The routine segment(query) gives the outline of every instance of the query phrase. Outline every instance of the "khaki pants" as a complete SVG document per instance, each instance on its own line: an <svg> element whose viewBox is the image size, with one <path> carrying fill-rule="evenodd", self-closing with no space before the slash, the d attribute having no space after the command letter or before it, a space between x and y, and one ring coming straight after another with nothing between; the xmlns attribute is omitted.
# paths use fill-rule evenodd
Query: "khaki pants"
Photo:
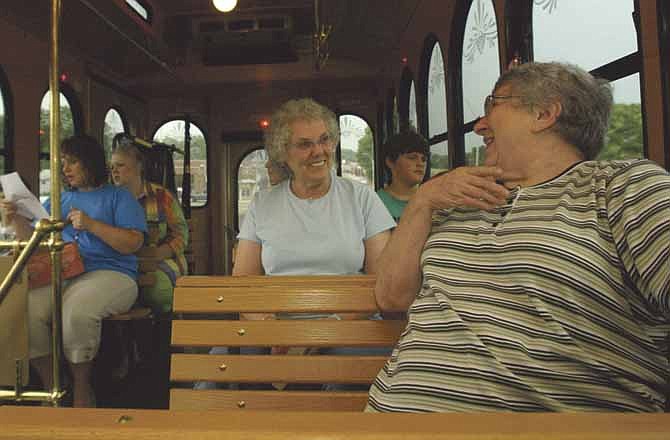
<svg viewBox="0 0 670 440"><path fill-rule="evenodd" d="M137 284L133 279L123 273L107 270L90 271L63 283L63 343L65 358L72 363L90 362L96 355L100 344L102 319L110 315L127 312L137 299ZM51 326L52 298L50 285L28 291L29 338L31 359L48 355L51 351Z"/></svg>

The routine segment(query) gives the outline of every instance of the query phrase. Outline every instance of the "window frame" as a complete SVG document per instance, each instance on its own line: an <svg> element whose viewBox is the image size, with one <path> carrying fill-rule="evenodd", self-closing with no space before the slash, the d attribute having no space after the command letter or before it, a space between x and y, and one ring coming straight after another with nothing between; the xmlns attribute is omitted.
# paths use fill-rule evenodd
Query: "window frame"
<svg viewBox="0 0 670 440"><path fill-rule="evenodd" d="M140 19L144 23L147 25L152 25L154 16L153 5L146 1L147 0L124 0L123 2L127 9L134 14L135 17ZM134 1L135 2L144 9L147 15L146 20L137 9L130 3L130 1Z"/></svg>
<svg viewBox="0 0 670 440"><path fill-rule="evenodd" d="M466 162L465 136L473 131L478 118L468 121L464 121L464 111L463 102L464 98L463 83L463 51L465 43L465 33L469 14L475 0L468 0L458 4L455 10L449 50L449 55L447 60L448 70L446 77L448 86L447 95L448 102L451 107L448 113L448 121L451 127L450 146L449 151L453 158L450 162L453 167L463 166ZM503 45L500 36L500 24L498 20L498 12L496 8L496 2L492 0L483 0L490 2L493 8L495 17L499 51L498 58L500 65L500 49ZM499 68L501 72L505 69L501 63Z"/></svg>
<svg viewBox="0 0 670 440"><path fill-rule="evenodd" d="M387 91L386 97L385 110L385 114L383 130L382 136L380 136L380 140L384 139L384 141L394 134L395 134L394 113L394 101L397 100L396 91L396 87L390 87Z"/></svg>
<svg viewBox="0 0 670 440"><path fill-rule="evenodd" d="M113 105L108 108L104 115L103 120L101 135L103 142L103 148L105 148L104 141L104 135L105 125L109 112L113 110L119 115L123 129L123 133L130 134L130 128L125 115L118 105ZM111 149L110 152L111 155Z"/></svg>
<svg viewBox="0 0 670 440"><path fill-rule="evenodd" d="M233 188L234 199L233 202L233 216L235 229L234 234L233 241L237 240L237 235L241 229L241 225L239 222L239 197L240 191L239 182L240 168L241 164L248 156L254 152L265 149L263 136L263 132L252 132L245 134L244 139L234 139L237 140L248 140L256 146L244 150L235 164L235 172ZM228 136L225 137L230 140Z"/></svg>
<svg viewBox="0 0 670 440"><path fill-rule="evenodd" d="M379 140L375 127L370 123L366 117L361 114L356 112L338 111L336 114L338 125L339 130L340 128L340 140L336 148L335 155L337 162L336 170L339 177L343 177L342 172L341 143L341 134L342 132L340 124L339 126L341 116L354 116L363 120L371 130L372 140L372 149L371 156L374 162L372 168L374 175L371 183L374 189L378 188L379 182L379 178L377 153L379 149L377 148Z"/></svg>
<svg viewBox="0 0 670 440"><path fill-rule="evenodd" d="M4 143L2 148L0 148L0 153L4 158L4 171L14 170L14 150L13 146L14 132L14 122L13 101L13 97L8 79L2 67L0 65L0 93L3 101L4 111Z"/></svg>
<svg viewBox="0 0 670 440"><path fill-rule="evenodd" d="M194 126L199 129L203 136L205 143L206 150L205 159L206 163L205 172L207 197L205 203L194 207L191 201L190 206L191 210L196 209L207 208L210 201L211 186L210 171L211 171L209 145L209 138L207 132L201 128L200 124L192 120L189 120L189 124ZM150 138L153 141L158 130L168 123L174 121L181 121L185 122L186 118L168 118L157 124L155 129L154 129ZM179 194L176 194L177 199L182 207L182 200ZM192 156L189 161L193 161ZM194 176L191 172L191 178ZM183 136L182 141L183 143Z"/></svg>
<svg viewBox="0 0 670 440"><path fill-rule="evenodd" d="M594 68L589 71L592 75L606 79L611 83L618 80L626 78L637 73L639 75L640 87L640 100L642 124L642 151L644 159L649 157L648 144L648 122L645 110L645 81L643 57L643 44L640 29L640 11L639 0L631 0L633 7L633 13L632 11L634 26L636 31L637 51L626 55ZM530 25L526 24L526 28L530 30L530 35L526 37L529 41L521 43L525 44L530 51L529 56L529 60L534 60L534 52L533 41L534 35L532 22L534 2L533 0L527 0L524 2L517 2L509 0L507 5L516 3L518 7L507 14L514 16L516 11L523 19L530 21ZM664 124L666 133L668 129L667 124ZM670 155L666 149L666 155Z"/></svg>
<svg viewBox="0 0 670 440"><path fill-rule="evenodd" d="M419 91L415 82L415 91L417 99L417 109L418 125L417 129L428 141L430 147L447 140L447 149L448 153L449 169L453 169L455 167L453 146L449 139L451 113L450 102L450 93L451 85L449 79L449 66L448 57L445 57L443 45L435 34L430 33L425 37L423 48L421 53L420 74L420 86ZM428 100L430 68L433 52L435 44L439 44L444 72L445 101L444 104L447 116L447 130L431 137L429 134L429 110ZM427 175L430 175L431 167L429 162L427 168Z"/></svg>
<svg viewBox="0 0 670 440"><path fill-rule="evenodd" d="M68 84L60 81L59 88L59 93L64 94L72 114L74 133L76 135L82 134L84 125L83 109L80 101L74 89ZM37 145L38 145L38 163L42 160L50 161L50 152L43 152L39 150L40 141L39 140L40 134L38 133ZM41 109L41 103L45 96L50 90L48 87L47 90L43 93L38 106L38 116L37 120L39 121Z"/></svg>
<svg viewBox="0 0 670 440"><path fill-rule="evenodd" d="M398 101L399 122L401 131L409 126L409 106L411 86L414 81L414 76L411 70L408 66L405 66L402 71L399 84L398 93ZM416 84L415 86L415 95L416 93Z"/></svg>
<svg viewBox="0 0 670 440"><path fill-rule="evenodd" d="M663 101L662 106L662 116L664 135L664 143L663 148L665 165L666 169L670 170L670 4L664 0L657 0L657 10L658 30L659 46L661 69L661 81ZM646 123L643 119L645 130L646 137Z"/></svg>

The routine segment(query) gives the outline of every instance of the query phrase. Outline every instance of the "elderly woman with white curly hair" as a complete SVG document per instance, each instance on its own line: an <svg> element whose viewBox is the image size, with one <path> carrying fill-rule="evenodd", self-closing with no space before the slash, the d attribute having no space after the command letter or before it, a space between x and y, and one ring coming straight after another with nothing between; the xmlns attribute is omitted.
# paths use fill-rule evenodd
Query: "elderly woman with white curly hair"
<svg viewBox="0 0 670 440"><path fill-rule="evenodd" d="M334 169L334 152L340 136L338 122L333 112L311 99L289 100L276 111L266 134L266 149L271 160L283 166L286 172L284 180L270 190L257 193L250 205L239 234L239 246L233 275L294 275L375 273L377 260L388 239L395 224L377 195L367 186L337 176Z"/></svg>

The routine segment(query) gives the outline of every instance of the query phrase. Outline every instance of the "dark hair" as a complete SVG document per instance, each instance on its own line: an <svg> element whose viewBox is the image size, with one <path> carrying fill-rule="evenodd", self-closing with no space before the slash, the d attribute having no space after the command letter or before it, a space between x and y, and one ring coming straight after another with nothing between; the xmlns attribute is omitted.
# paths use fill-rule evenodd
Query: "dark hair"
<svg viewBox="0 0 670 440"><path fill-rule="evenodd" d="M87 184L94 186L98 186L107 182L108 178L108 173L104 150L101 144L93 137L86 135L75 135L64 140L61 145L61 154L72 156L81 162L86 174Z"/></svg>
<svg viewBox="0 0 670 440"><path fill-rule="evenodd" d="M430 153L430 147L428 141L422 135L412 129L402 131L390 137L382 146L382 154L384 169L386 176L386 180L390 183L392 179L392 174L386 163L387 158L394 162L398 159L400 155L408 153L417 152L423 154L428 160Z"/></svg>
<svg viewBox="0 0 670 440"><path fill-rule="evenodd" d="M388 158L395 162L400 155L412 152L418 152L428 156L430 152L429 143L422 135L412 130L407 130L393 135L386 141L382 147L382 152L384 160Z"/></svg>

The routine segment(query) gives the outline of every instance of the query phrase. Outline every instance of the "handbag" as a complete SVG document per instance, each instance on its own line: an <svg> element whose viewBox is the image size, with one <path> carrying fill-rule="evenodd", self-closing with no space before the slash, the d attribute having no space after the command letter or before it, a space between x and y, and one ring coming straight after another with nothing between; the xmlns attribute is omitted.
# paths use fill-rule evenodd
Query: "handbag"
<svg viewBox="0 0 670 440"><path fill-rule="evenodd" d="M29 258L27 266L28 272L28 284L29 290L47 285L51 283L51 262L49 252L45 250L40 250ZM76 242L67 242L64 246L61 259L61 273L62 279L68 279L73 278L85 272L84 264Z"/></svg>

